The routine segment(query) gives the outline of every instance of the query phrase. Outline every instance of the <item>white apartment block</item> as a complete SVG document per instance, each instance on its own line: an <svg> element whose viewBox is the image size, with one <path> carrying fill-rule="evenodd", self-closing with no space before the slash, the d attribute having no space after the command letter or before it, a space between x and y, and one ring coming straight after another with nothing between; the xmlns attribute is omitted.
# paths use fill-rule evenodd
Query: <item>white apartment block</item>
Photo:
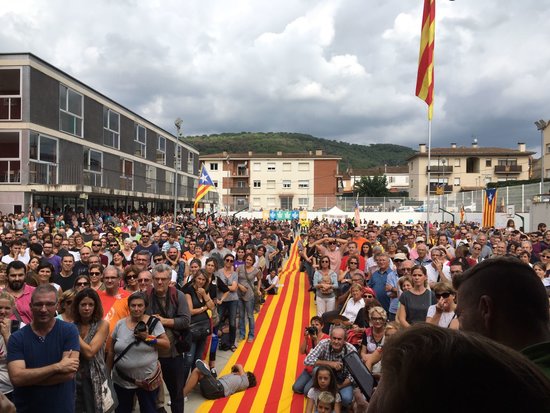
<svg viewBox="0 0 550 413"><path fill-rule="evenodd" d="M207 170L217 189L224 208L235 211L245 209L257 210L276 209L298 209L311 210L325 205L327 197L336 200L336 196L340 194L342 186L338 168L339 157L326 155L322 151L318 150L300 154L295 154L279 152L272 154L262 154L250 152L244 153L232 153L224 152L220 154L202 155L199 160L206 165ZM316 205L316 197L323 200L323 205Z"/></svg>

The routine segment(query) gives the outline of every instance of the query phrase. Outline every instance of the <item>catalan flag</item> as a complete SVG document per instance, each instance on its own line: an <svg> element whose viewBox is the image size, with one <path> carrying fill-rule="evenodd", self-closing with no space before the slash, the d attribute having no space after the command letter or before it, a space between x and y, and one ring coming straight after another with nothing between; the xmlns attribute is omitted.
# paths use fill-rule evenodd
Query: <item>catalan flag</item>
<svg viewBox="0 0 550 413"><path fill-rule="evenodd" d="M464 205L462 205L460 209L460 223L466 222L465 221L465 212Z"/></svg>
<svg viewBox="0 0 550 413"><path fill-rule="evenodd" d="M198 202L211 190L215 188L213 182L208 174L204 164L203 164L201 172L199 179L197 191L195 198L193 212L195 216L198 205Z"/></svg>
<svg viewBox="0 0 550 413"><path fill-rule="evenodd" d="M488 228L494 226L495 222L495 218L497 203L497 188L488 188L486 190L484 203L483 210L482 223L482 227Z"/></svg>
<svg viewBox="0 0 550 413"><path fill-rule="evenodd" d="M435 0L424 0L424 8L423 12L421 36L419 58L419 62L416 87L416 95L427 103L428 107L428 119L432 120L433 108L434 76L434 52L435 30Z"/></svg>
<svg viewBox="0 0 550 413"><path fill-rule="evenodd" d="M360 226L361 224L360 213L358 199L356 199L354 211L354 214L355 226Z"/></svg>

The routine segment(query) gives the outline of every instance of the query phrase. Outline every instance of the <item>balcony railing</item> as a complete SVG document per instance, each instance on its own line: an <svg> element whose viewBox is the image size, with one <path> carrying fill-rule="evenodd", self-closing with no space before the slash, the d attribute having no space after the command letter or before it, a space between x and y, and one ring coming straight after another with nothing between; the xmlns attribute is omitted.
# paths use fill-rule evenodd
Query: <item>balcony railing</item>
<svg viewBox="0 0 550 413"><path fill-rule="evenodd" d="M441 183L431 183L430 186L430 194L434 194L439 195L450 193L453 191L453 186L451 185Z"/></svg>
<svg viewBox="0 0 550 413"><path fill-rule="evenodd" d="M48 164L44 163L30 162L29 165L29 184L41 184L52 185L57 184L57 164Z"/></svg>
<svg viewBox="0 0 550 413"><path fill-rule="evenodd" d="M453 166L443 166L439 165L441 166L436 166L426 167L426 171L427 173L429 169L430 170L432 174L449 174L453 172Z"/></svg>
<svg viewBox="0 0 550 413"><path fill-rule="evenodd" d="M250 187L231 187L230 190L230 194L233 195L246 195L250 194Z"/></svg>
<svg viewBox="0 0 550 413"><path fill-rule="evenodd" d="M497 174L518 174L522 172L522 165L496 165L494 168L494 172Z"/></svg>

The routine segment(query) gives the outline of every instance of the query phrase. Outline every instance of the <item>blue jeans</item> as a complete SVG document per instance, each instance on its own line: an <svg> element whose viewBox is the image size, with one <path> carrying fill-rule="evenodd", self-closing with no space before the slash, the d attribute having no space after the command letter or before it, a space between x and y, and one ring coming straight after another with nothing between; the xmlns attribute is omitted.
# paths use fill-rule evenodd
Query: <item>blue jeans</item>
<svg viewBox="0 0 550 413"><path fill-rule="evenodd" d="M299 394L306 394L305 391L305 387L306 387L308 383L312 381L312 376L304 369L293 385L292 388L293 392Z"/></svg>
<svg viewBox="0 0 550 413"><path fill-rule="evenodd" d="M240 337L242 338L246 337L246 319L248 319L249 327L248 339L254 339L254 330L255 326L254 315L254 298L252 298L247 301L239 300L239 310L240 314L239 323L239 327Z"/></svg>
<svg viewBox="0 0 550 413"><path fill-rule="evenodd" d="M134 397L136 394L138 399L141 413L156 413L156 401L159 389L156 389L150 392L140 388L134 389L127 389L114 384L114 387L119 403L116 409L116 413L130 413L133 411Z"/></svg>
<svg viewBox="0 0 550 413"><path fill-rule="evenodd" d="M341 399L342 406L346 407L351 405L352 404L353 396L353 387L354 386L350 385L340 389L339 392Z"/></svg>
<svg viewBox="0 0 550 413"><path fill-rule="evenodd" d="M186 382L189 374L195 366L195 361L202 358L202 357L206 344L207 337L204 338L197 341L193 341L191 345L190 351L183 354L184 360L184 365L183 374L184 382Z"/></svg>
<svg viewBox="0 0 550 413"><path fill-rule="evenodd" d="M236 324L237 312L239 300L235 300L231 301L225 301L220 305L218 309L220 321L224 319L224 314L227 313L229 322L229 332L230 342L232 346L235 342L236 336Z"/></svg>

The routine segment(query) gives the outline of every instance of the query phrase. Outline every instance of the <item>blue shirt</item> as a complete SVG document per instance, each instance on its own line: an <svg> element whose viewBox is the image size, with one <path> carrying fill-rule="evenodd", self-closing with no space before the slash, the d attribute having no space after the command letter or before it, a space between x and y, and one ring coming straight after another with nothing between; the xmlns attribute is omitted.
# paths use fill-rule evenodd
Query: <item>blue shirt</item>
<svg viewBox="0 0 550 413"><path fill-rule="evenodd" d="M33 332L31 326L27 325L11 335L8 344L8 354L7 361L24 360L26 368L38 368L57 363L61 360L64 351L80 351L78 328L73 324L56 319L54 326L43 340ZM33 413L37 412L50 413L73 413L75 409L75 380L71 380L54 385L40 386L36 385L30 386L14 387L14 401L18 413Z"/></svg>
<svg viewBox="0 0 550 413"><path fill-rule="evenodd" d="M369 286L374 290L376 294L376 298L380 303L386 312L389 312L390 300L387 294L385 287L387 283L389 275L394 273L389 267L384 273L379 270L373 273L368 283Z"/></svg>

